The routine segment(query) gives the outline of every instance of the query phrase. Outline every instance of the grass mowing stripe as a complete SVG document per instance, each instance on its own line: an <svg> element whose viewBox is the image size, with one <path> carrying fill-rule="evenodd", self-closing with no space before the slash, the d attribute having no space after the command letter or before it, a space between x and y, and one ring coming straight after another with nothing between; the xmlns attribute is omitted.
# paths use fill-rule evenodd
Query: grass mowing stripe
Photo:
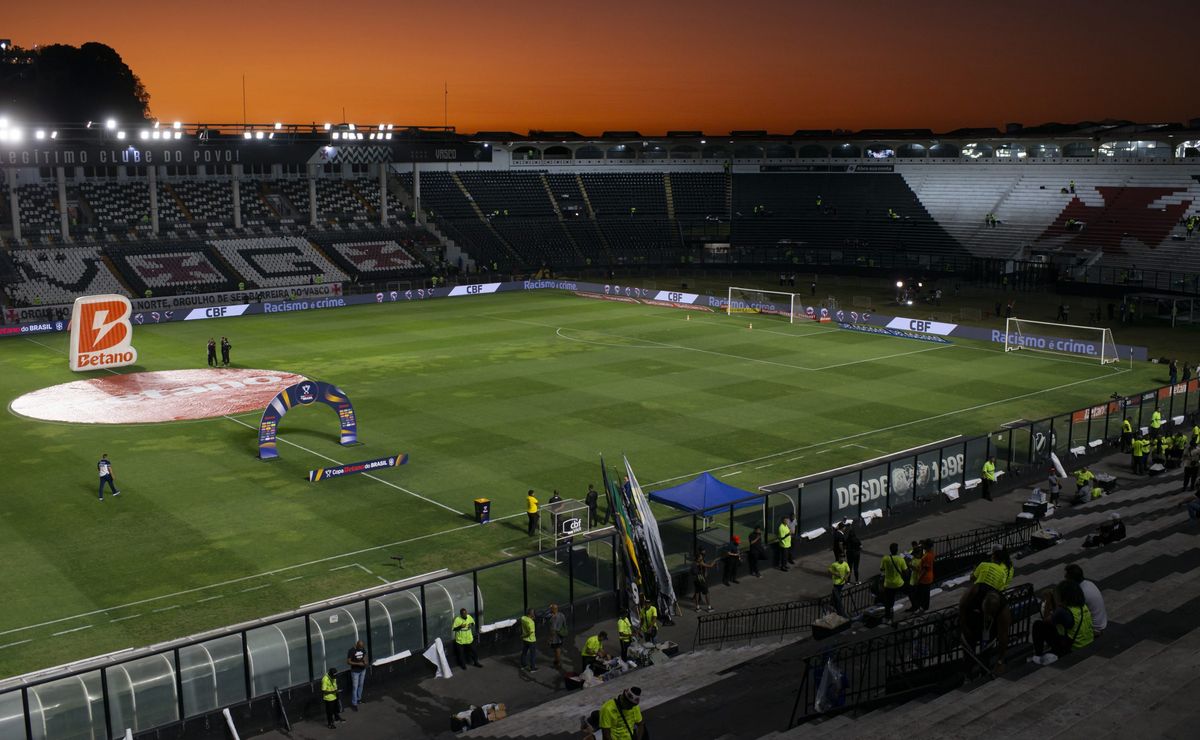
<svg viewBox="0 0 1200 740"><path fill-rule="evenodd" d="M696 472L652 482L644 485L648 487L660 485L685 478L692 478L706 472L710 473L731 467L749 464L800 451L818 448L850 440L930 422L985 408L1015 401L1107 378L1112 376L1100 377L1085 379L1008 398L992 401L923 418L846 436L841 438L795 448L763 456L753 459L740 461ZM821 450L818 454L829 451L829 449ZM1129 371L1120 370L1117 374Z"/></svg>

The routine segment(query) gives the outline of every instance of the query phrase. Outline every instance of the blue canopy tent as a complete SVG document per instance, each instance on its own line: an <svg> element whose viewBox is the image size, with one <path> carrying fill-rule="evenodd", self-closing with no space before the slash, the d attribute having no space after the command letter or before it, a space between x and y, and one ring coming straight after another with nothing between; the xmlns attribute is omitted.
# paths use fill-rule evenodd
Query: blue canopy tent
<svg viewBox="0 0 1200 740"><path fill-rule="evenodd" d="M747 491L722 482L708 473L704 473L693 480L674 487L649 493L650 500L690 512L699 512L704 516L712 516L727 510L731 502L756 496L754 492ZM761 500L750 499L734 505L735 509L761 505Z"/></svg>

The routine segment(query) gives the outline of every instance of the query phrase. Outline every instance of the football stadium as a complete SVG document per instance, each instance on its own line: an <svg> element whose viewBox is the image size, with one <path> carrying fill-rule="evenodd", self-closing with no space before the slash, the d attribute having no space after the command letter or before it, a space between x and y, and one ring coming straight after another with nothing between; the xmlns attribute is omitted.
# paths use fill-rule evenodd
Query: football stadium
<svg viewBox="0 0 1200 740"><path fill-rule="evenodd" d="M669 131L475 131L374 121L226 123L112 117L51 123L0 110L0 287L0 399L4 463L0 550L8 605L0 619L0 740L261 737L747 737L883 736L901 725L948 737L1106 735L1136 716L1152 737L1187 737L1200 638L1196 629L1200 366L1200 119L1166 124L1123 121L940 131L930 129ZM1062 716L1052 685L1091 697ZM4 65L32 63L10 45L0 47Z"/></svg>

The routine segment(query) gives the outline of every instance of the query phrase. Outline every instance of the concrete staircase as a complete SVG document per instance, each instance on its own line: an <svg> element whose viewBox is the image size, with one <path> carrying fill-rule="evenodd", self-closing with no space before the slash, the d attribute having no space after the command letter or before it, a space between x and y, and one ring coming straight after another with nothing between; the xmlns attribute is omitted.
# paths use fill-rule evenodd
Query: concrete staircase
<svg viewBox="0 0 1200 740"><path fill-rule="evenodd" d="M599 708L601 704L630 686L639 686L644 694L640 707L644 713L669 701L683 697L723 679L722 672L759 658L795 640L794 638L784 643L772 642L743 647L696 651L680 655L664 663L646 667L618 677L597 687L583 689L464 734L471 738L525 738L537 736L578 736L581 719ZM678 737L665 728L663 732L654 731L656 737Z"/></svg>

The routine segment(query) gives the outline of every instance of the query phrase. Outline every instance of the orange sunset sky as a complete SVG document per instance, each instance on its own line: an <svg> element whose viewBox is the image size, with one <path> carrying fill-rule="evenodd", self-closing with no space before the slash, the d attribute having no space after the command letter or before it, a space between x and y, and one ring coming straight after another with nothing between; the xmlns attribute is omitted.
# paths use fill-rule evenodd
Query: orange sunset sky
<svg viewBox="0 0 1200 740"><path fill-rule="evenodd" d="M574 130L585 134L618 129L654 134L670 129L791 131L803 128L950 128L1118 118L1145 121L1183 121L1200 115L1194 80L1196 4L1185 0L1123 2L1100 0L912 2L767 0L668 2L439 2L428 0L317 2L92 0L6 3L0 18L0 35L21 46L98 41L114 46L150 90L152 114L164 120L241 122L243 73L246 77L248 120L262 122L340 121L344 107L349 122L439 125L443 120L443 81L449 86L448 123L460 130Z"/></svg>

